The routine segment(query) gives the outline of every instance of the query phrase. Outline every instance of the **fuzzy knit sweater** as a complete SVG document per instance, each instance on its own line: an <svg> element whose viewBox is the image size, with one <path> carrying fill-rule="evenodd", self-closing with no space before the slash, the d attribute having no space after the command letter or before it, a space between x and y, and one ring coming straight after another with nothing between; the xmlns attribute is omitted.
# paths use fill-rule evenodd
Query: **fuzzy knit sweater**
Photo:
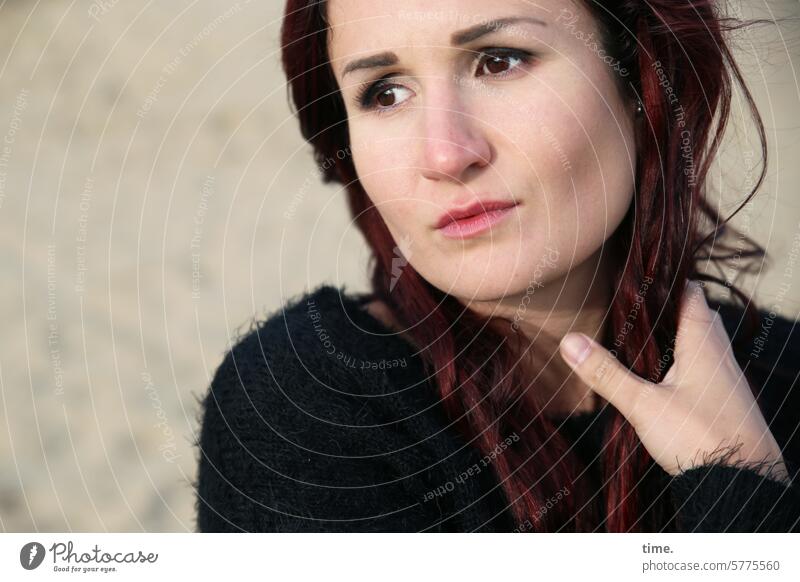
<svg viewBox="0 0 800 582"><path fill-rule="evenodd" d="M458 434L447 419L414 349L363 308L372 297L324 284L293 299L238 338L217 369L198 416L202 427L194 444L199 453L196 486L196 529L202 532L514 532L509 504L489 463ZM790 486L750 469L708 462L673 477L662 471L664 489L676 506L674 531L723 532L800 531L800 389L795 386L800 365L800 337L795 338L793 321L761 312L765 319L754 340L736 356L760 381L759 405L780 447L793 480ZM596 476L607 405L603 410L567 416L559 426ZM719 310L731 338L740 332L741 311L731 305L708 302ZM497 454L512 443L498 443Z"/></svg>

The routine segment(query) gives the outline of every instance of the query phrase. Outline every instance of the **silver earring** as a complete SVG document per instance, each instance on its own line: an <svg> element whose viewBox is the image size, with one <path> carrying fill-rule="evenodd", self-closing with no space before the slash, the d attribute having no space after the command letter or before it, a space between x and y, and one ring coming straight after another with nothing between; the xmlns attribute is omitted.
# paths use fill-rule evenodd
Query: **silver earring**
<svg viewBox="0 0 800 582"><path fill-rule="evenodd" d="M636 114L637 116L641 116L642 115L644 110L643 105L640 101L637 102L636 110Z"/></svg>

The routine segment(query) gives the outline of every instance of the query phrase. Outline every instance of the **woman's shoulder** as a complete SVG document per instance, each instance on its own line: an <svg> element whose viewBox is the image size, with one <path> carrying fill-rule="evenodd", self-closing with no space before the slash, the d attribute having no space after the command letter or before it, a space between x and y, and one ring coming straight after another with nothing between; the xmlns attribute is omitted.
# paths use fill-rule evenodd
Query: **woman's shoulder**
<svg viewBox="0 0 800 582"><path fill-rule="evenodd" d="M361 308L368 296L349 294L327 284L290 299L283 308L251 326L226 353L201 404L199 435L195 443L200 454L197 482L198 530L203 531L253 531L420 530L432 519L418 501L426 487L419 476L437 453L421 454L432 447L439 425L422 413L427 402L421 397L430 392L423 386L403 390L402 381L417 382L418 372L404 343L385 331L382 324ZM388 368L404 357L403 367ZM416 407L416 396L423 404Z"/></svg>
<svg viewBox="0 0 800 582"><path fill-rule="evenodd" d="M288 398L293 396L312 408L321 401L352 395L368 395L381 388L380 375L373 373L397 367L407 368L414 355L407 344L366 310L371 295L349 292L346 288L322 284L312 289L292 296L279 309L259 318L253 318L245 332L238 332L214 374L211 389L228 399L253 397L252 392L259 391L259 397Z"/></svg>
<svg viewBox="0 0 800 582"><path fill-rule="evenodd" d="M380 415L382 409L391 408L386 414L400 414L424 391L419 378L424 378L421 361L410 346L366 311L364 305L371 297L367 294L350 293L344 288L324 284L291 298L278 310L252 321L248 330L238 335L216 369L205 396L200 403L199 421L208 432L232 419L241 430L260 432L269 427L279 434L292 433L305 440L308 446L317 446L317 439L344 444L345 440L371 432L376 439L382 432ZM351 429L368 426L377 428L359 431ZM403 389L411 385L418 385L412 389Z"/></svg>

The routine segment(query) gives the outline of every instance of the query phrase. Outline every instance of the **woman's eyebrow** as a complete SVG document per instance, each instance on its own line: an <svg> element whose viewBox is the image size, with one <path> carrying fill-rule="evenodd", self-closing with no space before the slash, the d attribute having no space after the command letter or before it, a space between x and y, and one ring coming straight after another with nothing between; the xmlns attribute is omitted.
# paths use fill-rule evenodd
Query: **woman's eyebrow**
<svg viewBox="0 0 800 582"><path fill-rule="evenodd" d="M497 19L478 24L465 30L455 32L451 36L451 45L458 46L465 44L485 35L499 30L520 22L531 23L547 27L547 23L536 18L530 17L506 17L508 18Z"/></svg>
<svg viewBox="0 0 800 582"><path fill-rule="evenodd" d="M452 46L460 46L477 39L488 34L496 32L517 23L529 23L547 27L547 22L531 17L508 17L484 22L463 30L452 33L450 42ZM343 70L342 78L357 70L386 67L396 65L399 59L395 53L389 51L354 60L348 63Z"/></svg>

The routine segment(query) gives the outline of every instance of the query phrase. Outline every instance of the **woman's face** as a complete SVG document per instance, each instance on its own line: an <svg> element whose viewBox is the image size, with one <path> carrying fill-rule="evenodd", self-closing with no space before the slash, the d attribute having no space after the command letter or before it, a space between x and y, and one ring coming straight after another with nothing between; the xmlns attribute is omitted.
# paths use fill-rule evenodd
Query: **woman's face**
<svg viewBox="0 0 800 582"><path fill-rule="evenodd" d="M635 151L633 134L634 104L624 99L616 83L630 73L603 52L595 22L581 3L558 0L517 1L453 0L328 0L329 56L346 105L353 160L361 183L391 232L403 257L432 285L467 302L501 299L523 294L567 275L597 253L622 220L632 200ZM482 230L436 228L442 216L472 204L500 200L517 205L493 215L498 220Z"/></svg>

